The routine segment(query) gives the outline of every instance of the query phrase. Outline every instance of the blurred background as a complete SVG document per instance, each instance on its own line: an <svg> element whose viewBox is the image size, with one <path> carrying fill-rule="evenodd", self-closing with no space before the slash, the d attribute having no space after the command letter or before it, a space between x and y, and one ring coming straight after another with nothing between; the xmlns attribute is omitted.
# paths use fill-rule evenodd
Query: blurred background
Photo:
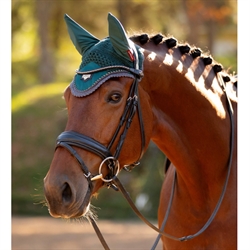
<svg viewBox="0 0 250 250"><path fill-rule="evenodd" d="M152 0L109 0L105 1L89 0L59 0L55 1L41 0L12 0L12 215L48 216L48 209L44 206L43 187L43 179L47 172L54 153L55 139L65 128L67 117L62 93L73 77L75 71L80 64L81 58L71 42L67 32L63 17L65 12L100 40L107 35L107 13L111 12L120 20L129 34L142 33L172 35L180 42L187 42L191 45L195 45L208 52L230 72L237 72L237 0ZM161 186L164 175L164 156L153 143L142 159L141 164L130 173L121 172L121 180L127 188L138 207L147 218L157 219L157 211ZM102 189L97 199L93 199L93 205L97 207L97 212L100 219L121 219L136 218L131 210L120 194L112 190Z"/></svg>

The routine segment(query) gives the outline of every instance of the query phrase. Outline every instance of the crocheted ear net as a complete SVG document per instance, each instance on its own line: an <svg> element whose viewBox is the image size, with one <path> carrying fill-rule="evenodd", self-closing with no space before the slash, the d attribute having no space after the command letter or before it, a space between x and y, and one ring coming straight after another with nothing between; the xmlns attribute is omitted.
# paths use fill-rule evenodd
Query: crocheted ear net
<svg viewBox="0 0 250 250"><path fill-rule="evenodd" d="M105 38L93 46L85 52L82 58L82 62L79 68L79 71L84 72L91 70L102 68L108 66L126 66L130 68L134 68L133 62L124 57L121 56L116 53L109 38ZM109 79L113 77L127 77L134 78L135 76L131 73L125 70L117 68L112 68L114 69L109 69L90 74L76 74L73 80L70 85L71 90L72 94L78 97L86 96L94 92L98 88L105 82ZM143 63L143 55L141 51L139 46L136 46L139 62L139 67L142 71Z"/></svg>

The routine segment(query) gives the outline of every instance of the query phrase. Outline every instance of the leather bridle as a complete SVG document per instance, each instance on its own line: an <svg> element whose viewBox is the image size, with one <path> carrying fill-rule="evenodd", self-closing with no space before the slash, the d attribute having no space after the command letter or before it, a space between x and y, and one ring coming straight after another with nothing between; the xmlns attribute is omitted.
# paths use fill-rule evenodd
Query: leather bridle
<svg viewBox="0 0 250 250"><path fill-rule="evenodd" d="M141 110L138 94L138 84L143 75L142 71L138 69L135 62L135 68L130 68L123 66L116 66L106 67L94 70L82 72L77 71L76 74L89 74L115 67L127 70L135 76L135 78L131 86L124 111L121 117L117 128L108 146L108 147L89 137L74 131L65 131L58 136L57 141L56 148L63 147L67 149L76 159L80 165L85 176L88 181L90 191L92 191L93 187L92 181L102 179L108 186L120 191L123 195L139 218L143 220L146 224L159 233L159 234L152 248L154 250L161 236L164 236L173 240L180 241L186 241L194 238L204 232L213 220L219 209L225 194L231 170L234 141L234 130L233 109L229 98L227 94L224 82L219 74L217 74L218 80L224 92L226 97L230 120L231 129L230 140L230 154L228 164L228 170L226 178L220 197L212 214L203 227L196 233L192 235L180 237L176 237L166 233L164 231L172 203L176 179L176 174L175 172L169 204L161 227L162 228L157 228L146 219L135 206L129 195L119 180L117 176L120 170L120 165L118 159L127 134L129 128L135 114L137 112L138 116L141 136L141 152L137 162L122 167L127 170L131 170L135 166L139 164L139 161L143 154L145 145L145 136ZM72 146L87 150L99 156L102 160L99 169L99 174L94 176L89 171L83 160ZM100 241L105 249L109 249L94 219L91 216L89 219L93 226ZM117 144L114 154L111 153L111 149L116 139L122 128L123 130ZM105 164L108 168L108 174L104 177L102 173L102 169Z"/></svg>
<svg viewBox="0 0 250 250"><path fill-rule="evenodd" d="M111 182L113 177L117 175L120 169L120 167L118 159L127 134L129 128L136 112L137 111L140 126L141 140L141 149L140 154L137 161L131 164L123 166L127 170L131 170L134 166L138 165L141 158L143 154L145 146L145 136L143 123L141 109L138 96L138 84L140 80L143 75L141 70L137 70L128 68L124 66L116 66L114 67L125 69L134 74L135 78L130 88L130 91L126 103L125 108L114 134L111 139L109 144L107 147L92 138L74 131L65 131L60 134L57 139L56 148L63 147L67 149L76 159L80 165L89 184L91 191L93 187L92 181L99 179L101 179L108 184L107 185L117 189L113 183ZM76 151L72 146L84 149L93 153L99 156L102 160L99 169L99 174L95 176L90 173L87 167L84 162ZM110 67L105 67L97 70L93 70L84 72L77 72L77 74L91 74L103 70L105 70ZM115 150L114 154L111 153L111 149L122 128L123 128ZM105 162L108 167L109 174L104 177L102 173L102 168Z"/></svg>

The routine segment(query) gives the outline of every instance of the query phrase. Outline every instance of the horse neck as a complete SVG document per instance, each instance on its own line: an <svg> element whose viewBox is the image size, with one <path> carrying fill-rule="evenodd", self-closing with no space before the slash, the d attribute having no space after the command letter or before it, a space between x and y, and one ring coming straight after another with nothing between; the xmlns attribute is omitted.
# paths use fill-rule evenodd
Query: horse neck
<svg viewBox="0 0 250 250"><path fill-rule="evenodd" d="M187 182L197 183L193 187L197 189L197 184L205 190L212 179L221 183L220 178L224 178L227 170L227 164L229 155L230 133L230 122L226 106L226 99L213 70L212 66L205 66L198 57L195 61L188 55L183 56L178 54L174 58L174 54L164 53L160 48L157 54L150 51L144 51L145 58L144 67L144 78L141 84L145 91L149 94L152 106L152 110L154 115L154 127L152 139L176 167L178 174Z"/></svg>

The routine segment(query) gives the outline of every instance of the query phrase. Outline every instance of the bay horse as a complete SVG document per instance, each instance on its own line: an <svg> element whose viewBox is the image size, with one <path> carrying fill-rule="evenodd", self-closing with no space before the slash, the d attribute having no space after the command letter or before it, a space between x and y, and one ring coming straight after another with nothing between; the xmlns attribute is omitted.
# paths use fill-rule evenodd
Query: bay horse
<svg viewBox="0 0 250 250"><path fill-rule="evenodd" d="M75 218L91 215L90 202L92 197L104 185L120 189L116 178L122 169L130 170L137 165L152 140L167 157L171 163L167 169L162 187L158 212L158 225L164 249L237 249L237 109L236 78L228 73L209 56L205 55L199 48L191 47L187 44L179 44L174 37L165 37L160 34L150 37L146 34L136 35L129 38L120 21L108 13L109 37L100 40L87 31L66 14L65 19L71 40L82 57L82 62L72 81L65 91L64 96L68 112L68 119L65 130L57 139L56 150L49 170L44 180L44 190L50 213L52 217Z"/></svg>

